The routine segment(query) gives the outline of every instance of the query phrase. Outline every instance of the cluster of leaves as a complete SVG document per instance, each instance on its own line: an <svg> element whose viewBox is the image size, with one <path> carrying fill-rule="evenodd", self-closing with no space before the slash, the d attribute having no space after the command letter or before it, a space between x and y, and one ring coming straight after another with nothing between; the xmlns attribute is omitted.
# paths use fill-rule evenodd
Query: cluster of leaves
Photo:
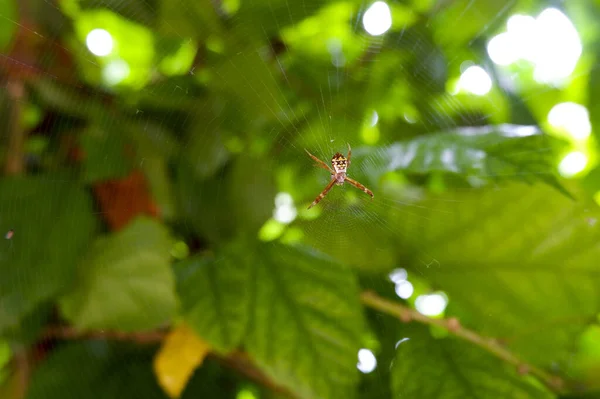
<svg viewBox="0 0 600 399"><path fill-rule="evenodd" d="M360 1L227 1L64 0L58 8L45 0L3 1L0 12L9 21L0 28L1 72L7 81L23 83L27 96L17 98L5 87L0 93L0 118L8 135L26 135L23 173L0 180L0 231L13 231L0 247L0 367L0 397L17 397L24 377L23 356L36 366L25 393L28 399L63 397L235 397L243 392L262 397L293 395L302 398L375 397L557 397L557 393L499 360L481 348L419 325L404 325L360 304L362 288L393 298L393 286L385 279L388 271L400 264L427 290L443 290L451 300L447 312L483 336L498 337L504 347L526 363L571 382L563 391L593 390L598 348L598 211L587 194L600 188L593 177L565 189L554 176L556 156L564 144L531 125L549 104L530 104L498 91L490 102L459 97L448 105L445 87L464 59L485 57L466 45L506 12L543 5L464 0L446 4L415 0L393 5L394 25L385 39L366 37L353 23L366 7ZM288 191L299 204L309 203L322 187L301 147L323 148L329 137L354 144L353 169L385 201L373 205L332 197L336 206L304 213L280 236L263 243L258 232L272 216L275 193ZM85 48L85 35L97 26L109 30L118 45L118 57L92 58ZM373 373L361 376L355 365L360 348L373 349L380 365ZM106 331L138 338L149 332L158 334L160 347L112 341ZM113 61L129 64L129 75L115 86L108 84L103 74ZM332 62L327 41L333 37L343 43L344 73ZM59 324L66 330L90 334L93 339L72 343L69 333L49 340L48 331ZM400 205L413 187L431 189L407 211ZM377 108L380 121L376 129L361 122ZM588 86L591 105L597 98L598 88L593 77ZM458 17L467 22L459 29L448 29ZM419 114L418 123L408 123L405 113ZM436 263L422 261L425 253L432 254ZM230 370L233 364L246 376L239 377Z"/></svg>

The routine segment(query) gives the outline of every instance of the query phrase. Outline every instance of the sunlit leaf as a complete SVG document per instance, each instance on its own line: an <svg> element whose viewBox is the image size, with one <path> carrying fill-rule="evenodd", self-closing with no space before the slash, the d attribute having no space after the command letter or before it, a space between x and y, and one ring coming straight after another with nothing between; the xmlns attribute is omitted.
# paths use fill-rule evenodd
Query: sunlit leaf
<svg viewBox="0 0 600 399"><path fill-rule="evenodd" d="M253 250L261 256L253 265L253 281L248 288L254 292L249 330L244 346L257 363L274 379L303 397L312 398L335 398L352 396L358 380L357 355L361 342L361 334L364 330L364 323L358 297L358 287L351 271L345 267L309 250L267 244Z"/></svg>
<svg viewBox="0 0 600 399"><path fill-rule="evenodd" d="M116 329L125 331L150 329L170 321L176 309L175 281L169 263L172 242L165 227L156 221L141 217L132 222L121 232L97 239L80 265L77 284L60 302L62 314L79 329Z"/></svg>
<svg viewBox="0 0 600 399"><path fill-rule="evenodd" d="M473 190L435 196L418 204L423 208L414 209L410 214L399 212L395 217L398 222L398 232L402 233L403 258L416 272L449 295L449 304L467 318L464 323L478 329L482 333L502 338L506 345L531 360L546 367L553 365L565 368L576 338L600 311L596 295L600 287L597 276L598 241L600 237L600 212L597 206L579 195L576 203L544 185L514 185L497 189ZM418 259L424 247L436 260L432 265L425 265Z"/></svg>
<svg viewBox="0 0 600 399"><path fill-rule="evenodd" d="M491 21L501 21L509 17L512 9L518 2L491 2L484 0L459 0L441 4L432 17L430 23L435 35L436 42L448 46L461 46L479 35L487 29Z"/></svg>
<svg viewBox="0 0 600 399"><path fill-rule="evenodd" d="M223 352L229 352L240 344L248 322L251 293L246 286L250 277L253 260L250 253L244 253L243 248L231 249L225 253L215 258L192 257L179 263L175 266L178 283L178 291L181 298L183 315L187 323L201 336L205 339L217 350Z"/></svg>
<svg viewBox="0 0 600 399"><path fill-rule="evenodd" d="M157 16L157 7L159 2L155 0L130 0L126 1L116 0L82 0L80 3L82 9L86 9L105 8L119 14L124 17L133 21L141 23L151 27L155 24Z"/></svg>
<svg viewBox="0 0 600 399"><path fill-rule="evenodd" d="M374 149L367 167L375 171L394 171L398 170L416 174L427 174L433 172L444 172L494 181L509 180L518 180L530 183L541 180L554 187L565 194L570 195L558 182L556 175L556 149L561 143L544 134L534 126L498 125L500 126L469 127L419 137L407 142L400 142L386 148Z"/></svg>
<svg viewBox="0 0 600 399"><path fill-rule="evenodd" d="M526 399L554 397L550 392L522 376L518 375L516 369L512 369L480 348L475 347L452 337L437 339L432 337L426 327L419 326L406 329L404 339L398 346L391 372L392 376L392 387L395 397L442 398L504 398L519 398Z"/></svg>

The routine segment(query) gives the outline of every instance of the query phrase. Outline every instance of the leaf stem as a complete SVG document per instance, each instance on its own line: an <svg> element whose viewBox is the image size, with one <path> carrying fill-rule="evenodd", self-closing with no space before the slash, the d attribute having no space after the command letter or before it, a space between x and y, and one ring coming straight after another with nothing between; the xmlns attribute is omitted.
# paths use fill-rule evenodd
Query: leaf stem
<svg viewBox="0 0 600 399"><path fill-rule="evenodd" d="M473 331L461 326L459 322L456 318L441 319L429 317L400 303L383 298L371 291L366 291L361 294L361 300L363 304L371 308L399 319L404 322L408 322L413 320L423 324L440 327L446 330L450 333L481 348L491 354L516 368L518 372L523 374L528 373L535 377L555 393L562 393L565 388L565 384L562 378L525 362L499 343L496 339L482 336Z"/></svg>
<svg viewBox="0 0 600 399"><path fill-rule="evenodd" d="M59 339L66 340L89 339L95 339L133 342L139 344L157 344L163 341L169 331L165 330L157 330L142 332L124 332L103 330L89 331L81 331L69 326L54 326L46 328L42 339ZM249 379L284 397L292 399L297 398L294 394L286 388L278 384L272 380L257 367L253 364L251 360L245 353L239 351L235 351L227 355L223 355L213 352L208 355L221 364L243 375Z"/></svg>

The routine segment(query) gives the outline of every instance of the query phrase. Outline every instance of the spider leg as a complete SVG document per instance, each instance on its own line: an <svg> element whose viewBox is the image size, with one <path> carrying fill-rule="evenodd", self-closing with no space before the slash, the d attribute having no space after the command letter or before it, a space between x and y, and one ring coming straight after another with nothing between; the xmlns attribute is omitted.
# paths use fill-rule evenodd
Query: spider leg
<svg viewBox="0 0 600 399"><path fill-rule="evenodd" d="M334 177L325 188L315 199L307 209L311 208L317 204L324 198L334 185L336 181Z"/></svg>
<svg viewBox="0 0 600 399"><path fill-rule="evenodd" d="M305 149L306 153L316 162L318 167L328 170L330 173L335 174L331 167L321 160L315 156L311 154L308 150Z"/></svg>
<svg viewBox="0 0 600 399"><path fill-rule="evenodd" d="M369 195L370 195L372 199L374 196L373 192L363 185L357 181L350 178L346 176L345 181L346 181L357 188Z"/></svg>
<svg viewBox="0 0 600 399"><path fill-rule="evenodd" d="M351 152L351 148L349 143L347 143L348 145L348 151L347 160L347 164L348 168L350 166Z"/></svg>

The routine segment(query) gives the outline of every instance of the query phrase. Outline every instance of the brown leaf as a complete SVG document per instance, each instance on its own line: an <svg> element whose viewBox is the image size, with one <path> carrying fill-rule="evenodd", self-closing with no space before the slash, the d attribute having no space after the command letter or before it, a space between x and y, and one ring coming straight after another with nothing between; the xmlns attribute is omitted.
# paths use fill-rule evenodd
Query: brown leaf
<svg viewBox="0 0 600 399"><path fill-rule="evenodd" d="M147 215L155 217L159 217L159 210L152 198L147 185L145 177L140 170L134 170L129 176L122 179L115 179L101 182L94 184L93 190L100 207L103 217L112 230L119 230L129 223L131 220L140 215Z"/></svg>

